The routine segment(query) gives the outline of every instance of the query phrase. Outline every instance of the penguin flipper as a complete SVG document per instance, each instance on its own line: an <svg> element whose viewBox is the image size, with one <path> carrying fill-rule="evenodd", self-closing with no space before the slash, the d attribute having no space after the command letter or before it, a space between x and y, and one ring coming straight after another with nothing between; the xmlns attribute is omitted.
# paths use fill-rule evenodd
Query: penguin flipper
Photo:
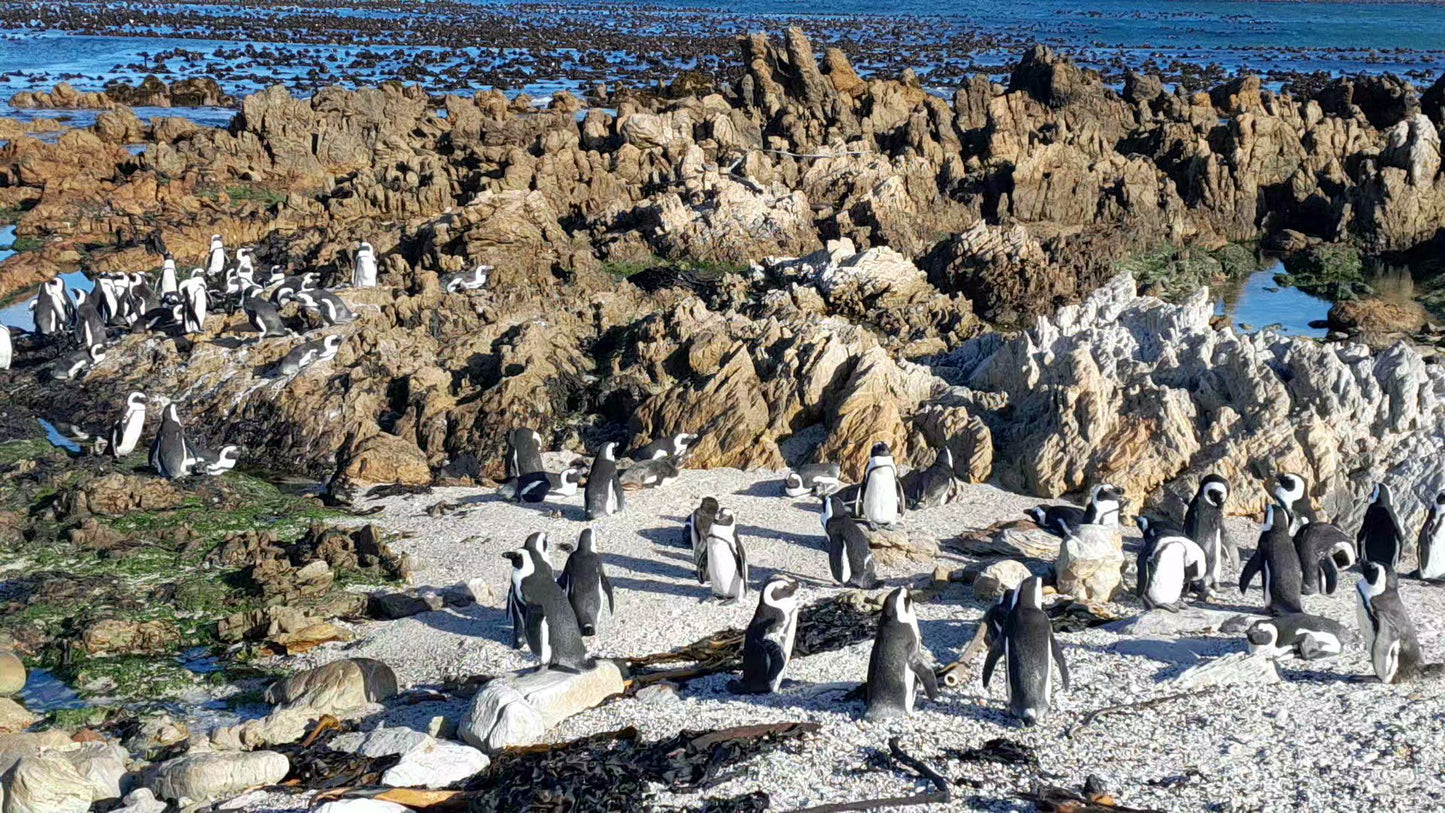
<svg viewBox="0 0 1445 813"><path fill-rule="evenodd" d="M938 696L938 681L935 671L919 657L915 656L909 665L912 670L924 687L925 693L930 700L936 700Z"/></svg>
<svg viewBox="0 0 1445 813"><path fill-rule="evenodd" d="M905 505L906 501L903 486L900 478L895 478L895 489L897 493L898 508L900 516L905 510Z"/></svg>
<svg viewBox="0 0 1445 813"><path fill-rule="evenodd" d="M1070 680L1068 668L1064 657L1062 648L1057 638L1050 634L1050 643L1053 659L1059 670L1062 685L1065 690L1070 690Z"/></svg>
<svg viewBox="0 0 1445 813"><path fill-rule="evenodd" d="M570 600L572 593L574 581L571 575L569 568L565 567L562 572L557 578L556 581L559 587Z"/></svg>
<svg viewBox="0 0 1445 813"><path fill-rule="evenodd" d="M605 572L599 566L599 580L603 591L607 598L609 614L615 613L613 587Z"/></svg>
<svg viewBox="0 0 1445 813"><path fill-rule="evenodd" d="M742 595L746 594L749 581L749 566L746 551L740 535L735 538L737 552L738 572L742 588Z"/></svg>
<svg viewBox="0 0 1445 813"><path fill-rule="evenodd" d="M1322 558L1318 566L1319 570L1323 573L1324 585L1324 592L1328 595L1332 595L1337 591L1339 570L1332 556L1327 556Z"/></svg>
<svg viewBox="0 0 1445 813"><path fill-rule="evenodd" d="M988 652L984 663L982 675L983 686L987 688L991 679L994 669L1004 650L1003 641L1005 636L1002 635L995 639Z"/></svg>
<svg viewBox="0 0 1445 813"><path fill-rule="evenodd" d="M694 558L697 577L699 584L707 584L709 580L708 575L708 545L706 539L702 544L698 545L694 552Z"/></svg>
<svg viewBox="0 0 1445 813"><path fill-rule="evenodd" d="M1239 580L1239 590L1241 594L1247 593L1251 584L1262 571L1263 561L1263 546L1260 546L1245 564L1241 572Z"/></svg>

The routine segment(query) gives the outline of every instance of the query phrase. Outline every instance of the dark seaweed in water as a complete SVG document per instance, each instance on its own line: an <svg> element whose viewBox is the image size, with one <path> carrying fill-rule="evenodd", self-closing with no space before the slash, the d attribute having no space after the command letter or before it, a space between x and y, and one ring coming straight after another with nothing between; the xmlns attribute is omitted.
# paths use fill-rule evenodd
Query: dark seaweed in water
<svg viewBox="0 0 1445 813"><path fill-rule="evenodd" d="M652 743L643 742L636 727L581 738L567 744L510 750L498 756L485 774L469 783L470 811L477 813L515 810L566 813L645 809L650 784L660 784L673 791L705 788L727 779L731 767L819 730L818 724L803 722L738 727L711 731L683 731L672 737ZM717 800L715 809L728 811L761 809L739 800Z"/></svg>

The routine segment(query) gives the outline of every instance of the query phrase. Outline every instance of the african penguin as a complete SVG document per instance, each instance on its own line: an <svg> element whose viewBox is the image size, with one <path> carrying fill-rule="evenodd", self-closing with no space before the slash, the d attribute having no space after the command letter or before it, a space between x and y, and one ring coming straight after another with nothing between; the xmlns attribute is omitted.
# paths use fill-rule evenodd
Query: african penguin
<svg viewBox="0 0 1445 813"><path fill-rule="evenodd" d="M893 457L887 442L878 442L873 445L853 511L854 515L880 527L891 527L899 521L904 507L904 497Z"/></svg>
<svg viewBox="0 0 1445 813"><path fill-rule="evenodd" d="M1228 482L1214 473L1203 478L1186 511L1183 531L1204 552L1206 568L1203 584L1203 594L1207 595L1219 587L1224 573L1224 564L1227 558L1237 566L1238 554L1226 533L1224 508L1229 496Z"/></svg>
<svg viewBox="0 0 1445 813"><path fill-rule="evenodd" d="M741 680L729 686L735 691L749 693L770 693L778 690L792 655L801 600L798 582L786 575L774 574L761 589L758 606L745 632L743 648L743 663Z"/></svg>
<svg viewBox="0 0 1445 813"><path fill-rule="evenodd" d="M577 493L588 472L586 465L580 461L574 461L569 467L557 473L547 473L551 492L563 497L571 497Z"/></svg>
<svg viewBox="0 0 1445 813"><path fill-rule="evenodd" d="M104 344L107 337L105 323L97 307L97 298L82 291L76 291L74 335L76 343L83 347L92 347Z"/></svg>
<svg viewBox="0 0 1445 813"><path fill-rule="evenodd" d="M376 287L378 274L377 267L377 259L371 244L363 241L359 244L355 255L352 282L354 288Z"/></svg>
<svg viewBox="0 0 1445 813"><path fill-rule="evenodd" d="M576 548L566 561L559 582L571 605L578 622L580 634L585 637L597 636L604 630L606 621L614 612L614 599L612 586L605 572L592 529L586 528L581 531Z"/></svg>
<svg viewBox="0 0 1445 813"><path fill-rule="evenodd" d="M106 358L105 350L100 344L58 357L52 364L49 371L50 376L56 380L65 381L72 380L84 374L86 370L98 364Z"/></svg>
<svg viewBox="0 0 1445 813"><path fill-rule="evenodd" d="M662 458L683 458L697 441L700 436L692 433L678 433L668 437L655 440L633 450L628 456L635 461L652 460Z"/></svg>
<svg viewBox="0 0 1445 813"><path fill-rule="evenodd" d="M794 498L810 493L818 497L826 497L837 491L842 486L840 465L836 463L817 463L801 466L789 473L785 479L783 489L785 495Z"/></svg>
<svg viewBox="0 0 1445 813"><path fill-rule="evenodd" d="M183 310L183 331L188 334L203 332L208 310L208 296L204 278L193 275L180 283L179 288Z"/></svg>
<svg viewBox="0 0 1445 813"><path fill-rule="evenodd" d="M524 578L534 572L544 572L550 580L552 573L549 555L548 537L545 532L534 532L527 537L520 552L528 561L524 563L514 562L506 603L508 615L512 625L513 636L512 643L513 648L520 648L527 639L525 604L523 597Z"/></svg>
<svg viewBox="0 0 1445 813"><path fill-rule="evenodd" d="M304 342L287 353L278 364L273 373L278 376L287 376L294 375L306 367L318 362L331 359L338 353L341 337L337 335L327 335L320 339Z"/></svg>
<svg viewBox="0 0 1445 813"><path fill-rule="evenodd" d="M127 456L133 452L137 445L141 436L146 417L147 396L140 392L131 392L128 396L123 414L113 425L110 431L108 449L111 456L117 459Z"/></svg>
<svg viewBox="0 0 1445 813"><path fill-rule="evenodd" d="M1340 655L1346 641L1353 637L1343 626L1331 619L1315 615L1299 613L1256 621L1245 631L1249 652L1266 657L1292 656L1308 661Z"/></svg>
<svg viewBox="0 0 1445 813"><path fill-rule="evenodd" d="M13 344L9 327L0 323L0 371L10 370L13 358Z"/></svg>
<svg viewBox="0 0 1445 813"><path fill-rule="evenodd" d="M544 570L537 567L540 557L525 549L502 554L513 563L513 581L520 585L521 612L525 622L526 637L530 648L539 658L544 667L561 671L582 672L593 665L581 636L577 617L566 595L554 579L549 569Z"/></svg>
<svg viewBox="0 0 1445 813"><path fill-rule="evenodd" d="M625 499L619 478L614 453L616 443L608 442L603 447L600 453L592 465L585 488L584 502L587 520L593 520L619 513L625 506Z"/></svg>
<svg viewBox="0 0 1445 813"><path fill-rule="evenodd" d="M541 503L545 500L551 489L551 479L546 471L536 471L524 474L514 480L510 481L503 487L510 499L531 504Z"/></svg>
<svg viewBox="0 0 1445 813"><path fill-rule="evenodd" d="M233 469L239 460L240 447L233 445L223 446L218 452L200 444L191 443L192 463L192 472L212 476L219 476Z"/></svg>
<svg viewBox="0 0 1445 813"><path fill-rule="evenodd" d="M738 534L735 517L726 509L719 508L707 528L707 534L695 553L695 562L699 583L709 585L712 596L721 599L727 604L736 603L746 596L748 590L749 568L745 547Z"/></svg>
<svg viewBox="0 0 1445 813"><path fill-rule="evenodd" d="M1310 522L1301 526L1294 536L1294 543L1302 571L1302 582L1301 591L1303 595L1313 595L1321 592L1332 595L1338 586L1338 573L1353 565L1355 558L1355 544L1345 532L1332 523Z"/></svg>
<svg viewBox="0 0 1445 813"><path fill-rule="evenodd" d="M703 547L710 531L710 527L720 509L718 500L710 495L702 499L700 505L684 520L684 544L694 552L694 558L695 562L705 555ZM703 572L699 568L699 579L703 578Z"/></svg>
<svg viewBox="0 0 1445 813"><path fill-rule="evenodd" d="M1064 689L1069 689L1069 674L1061 647L1053 633L1050 621L1042 606L1042 581L1037 577L1030 577L1022 582L1015 592L1012 606L1004 622L1001 634L990 647L983 669L983 684L986 689L999 659L1003 658L1008 672L1010 711L1027 725L1035 725L1050 708L1053 670L1057 667Z"/></svg>
<svg viewBox="0 0 1445 813"><path fill-rule="evenodd" d="M279 307L293 299L300 300L302 293L317 288L316 275L312 272L308 272L298 275L284 277L276 288L271 293L271 302Z"/></svg>
<svg viewBox="0 0 1445 813"><path fill-rule="evenodd" d="M1262 580L1262 586L1266 596L1266 609L1272 616L1302 612L1301 591L1302 574L1298 554L1289 535L1284 512L1271 503L1266 510L1266 515L1256 550L1242 569L1239 581L1240 594L1245 594L1258 575Z"/></svg>
<svg viewBox="0 0 1445 813"><path fill-rule="evenodd" d="M1388 564L1366 559L1360 562L1362 576L1357 585L1357 619L1375 675L1384 683L1404 682L1419 676L1423 672L1421 652L1415 628L1399 597L1397 575Z"/></svg>
<svg viewBox="0 0 1445 813"><path fill-rule="evenodd" d="M541 455L541 437L536 431L528 428L518 427L511 430L507 436L507 455L505 461L505 469L507 478L517 478L524 474L545 471Z"/></svg>
<svg viewBox="0 0 1445 813"><path fill-rule="evenodd" d="M1419 566L1416 574L1418 578L1429 581L1445 580L1445 492L1440 492L1431 504L1427 518L1421 528L1417 542Z"/></svg>
<svg viewBox="0 0 1445 813"><path fill-rule="evenodd" d="M262 288L252 285L241 292L241 304L249 323L259 334L258 338L281 337L294 334L284 323L276 306L262 297Z"/></svg>
<svg viewBox="0 0 1445 813"><path fill-rule="evenodd" d="M211 237L210 247L207 260L206 273L213 277L219 276L224 271L226 262L224 244L221 235L216 234Z"/></svg>
<svg viewBox="0 0 1445 813"><path fill-rule="evenodd" d="M669 456L664 456L634 463L620 474L620 482L623 487L630 489L659 487L676 479L680 473L677 463L677 459Z"/></svg>
<svg viewBox="0 0 1445 813"><path fill-rule="evenodd" d="M37 333L44 337L56 336L68 326L72 306L66 292L65 282L57 277L42 284L32 305L34 323Z"/></svg>
<svg viewBox="0 0 1445 813"><path fill-rule="evenodd" d="M951 501L957 493L957 481L953 468L953 458L950 449L945 446L938 449L931 465L927 468L911 471L902 478L902 487L908 509L913 510L941 506Z"/></svg>
<svg viewBox="0 0 1445 813"><path fill-rule="evenodd" d="M458 273L449 278L445 285L445 290L450 293L481 289L487 285L491 272L495 269L490 265L482 264L477 266L469 272Z"/></svg>
<svg viewBox="0 0 1445 813"><path fill-rule="evenodd" d="M353 322L356 318L355 314L339 296L325 289L315 288L315 289L296 291L295 296L306 309L318 312L324 323L331 326Z"/></svg>
<svg viewBox="0 0 1445 813"><path fill-rule="evenodd" d="M1274 499L1284 510L1289 532L1292 536L1313 519L1312 511L1304 477L1300 475L1286 472L1276 475L1275 487L1272 493Z"/></svg>
<svg viewBox="0 0 1445 813"><path fill-rule="evenodd" d="M1091 490L1089 501L1084 508L1070 505L1038 506L1025 510L1025 514L1041 528L1065 539L1083 524L1117 525L1123 502L1122 496L1114 486L1106 483L1094 486Z"/></svg>
<svg viewBox="0 0 1445 813"><path fill-rule="evenodd" d="M832 576L840 585L873 589L881 583L876 576L875 565L867 534L859 523L848 511L840 499L836 495L825 498L821 517Z"/></svg>
<svg viewBox="0 0 1445 813"><path fill-rule="evenodd" d="M169 294L178 294L177 268L175 261L170 255L166 255L163 262L159 282L159 293L162 298Z"/></svg>
<svg viewBox="0 0 1445 813"><path fill-rule="evenodd" d="M907 587L898 587L885 597L873 646L871 651L865 689L867 706L864 719L874 720L911 715L915 705L917 690L920 683L930 699L937 699L938 687L936 675L926 656L910 593Z"/></svg>
<svg viewBox="0 0 1445 813"><path fill-rule="evenodd" d="M1207 568L1205 552L1176 525L1165 520L1141 516L1135 519L1144 537L1138 557L1137 594L1147 609L1161 608L1177 613L1181 608L1180 603L1191 585L1205 578Z"/></svg>
<svg viewBox="0 0 1445 813"><path fill-rule="evenodd" d="M150 447L149 462L152 468L161 476L170 479L176 479L189 475L192 458L192 453L179 418L177 407L173 402L165 406L162 421Z"/></svg>
<svg viewBox="0 0 1445 813"><path fill-rule="evenodd" d="M1389 565L1392 571L1397 571L1405 542L1404 532L1395 512L1390 489L1383 481L1375 485L1356 540L1360 560Z"/></svg>

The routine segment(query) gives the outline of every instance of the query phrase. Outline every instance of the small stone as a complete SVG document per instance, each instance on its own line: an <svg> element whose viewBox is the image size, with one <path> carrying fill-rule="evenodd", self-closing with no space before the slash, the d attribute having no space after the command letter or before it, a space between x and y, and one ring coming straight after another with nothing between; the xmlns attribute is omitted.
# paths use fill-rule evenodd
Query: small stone
<svg viewBox="0 0 1445 813"><path fill-rule="evenodd" d="M1253 656L1248 653L1234 653L1210 660L1189 668L1173 679L1173 683L1182 688L1190 689L1208 686L1233 685L1267 685L1282 682L1273 659Z"/></svg>
<svg viewBox="0 0 1445 813"><path fill-rule="evenodd" d="M677 704L681 699L676 684L666 681L662 681L644 687L638 690L635 695L636 699L644 704L658 706Z"/></svg>
<svg viewBox="0 0 1445 813"><path fill-rule="evenodd" d="M992 601L1003 595L1006 591L1014 589L1032 574L1026 566L1014 560L1004 560L988 565L974 580L972 588L976 598L985 601Z"/></svg>
<svg viewBox="0 0 1445 813"><path fill-rule="evenodd" d="M428 734L402 727L381 727L369 732L353 732L337 736L330 741L329 748L334 751L359 754L373 759L387 756L404 754L430 741Z"/></svg>
<svg viewBox="0 0 1445 813"><path fill-rule="evenodd" d="M122 801L124 806L112 812L114 813L165 813L167 807L165 803L158 800L149 788L138 788L125 796Z"/></svg>
<svg viewBox="0 0 1445 813"><path fill-rule="evenodd" d="M370 596L367 612L370 617L381 620L394 620L404 618L431 611L433 608L424 598L407 593L389 593Z"/></svg>

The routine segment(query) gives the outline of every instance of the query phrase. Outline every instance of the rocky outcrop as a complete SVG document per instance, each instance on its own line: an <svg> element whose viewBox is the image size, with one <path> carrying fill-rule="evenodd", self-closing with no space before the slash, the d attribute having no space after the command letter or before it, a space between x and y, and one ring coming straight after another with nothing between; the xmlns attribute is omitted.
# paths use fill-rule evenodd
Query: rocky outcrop
<svg viewBox="0 0 1445 813"><path fill-rule="evenodd" d="M230 107L235 105L236 100L223 92L217 82L209 77L178 80L169 84L152 75L147 77L137 86L121 80L116 80L106 84L104 90L99 92L80 92L68 83L60 82L49 92L22 92L12 95L8 103L16 108L75 109L95 109L108 110L124 107L198 107L209 106Z"/></svg>

